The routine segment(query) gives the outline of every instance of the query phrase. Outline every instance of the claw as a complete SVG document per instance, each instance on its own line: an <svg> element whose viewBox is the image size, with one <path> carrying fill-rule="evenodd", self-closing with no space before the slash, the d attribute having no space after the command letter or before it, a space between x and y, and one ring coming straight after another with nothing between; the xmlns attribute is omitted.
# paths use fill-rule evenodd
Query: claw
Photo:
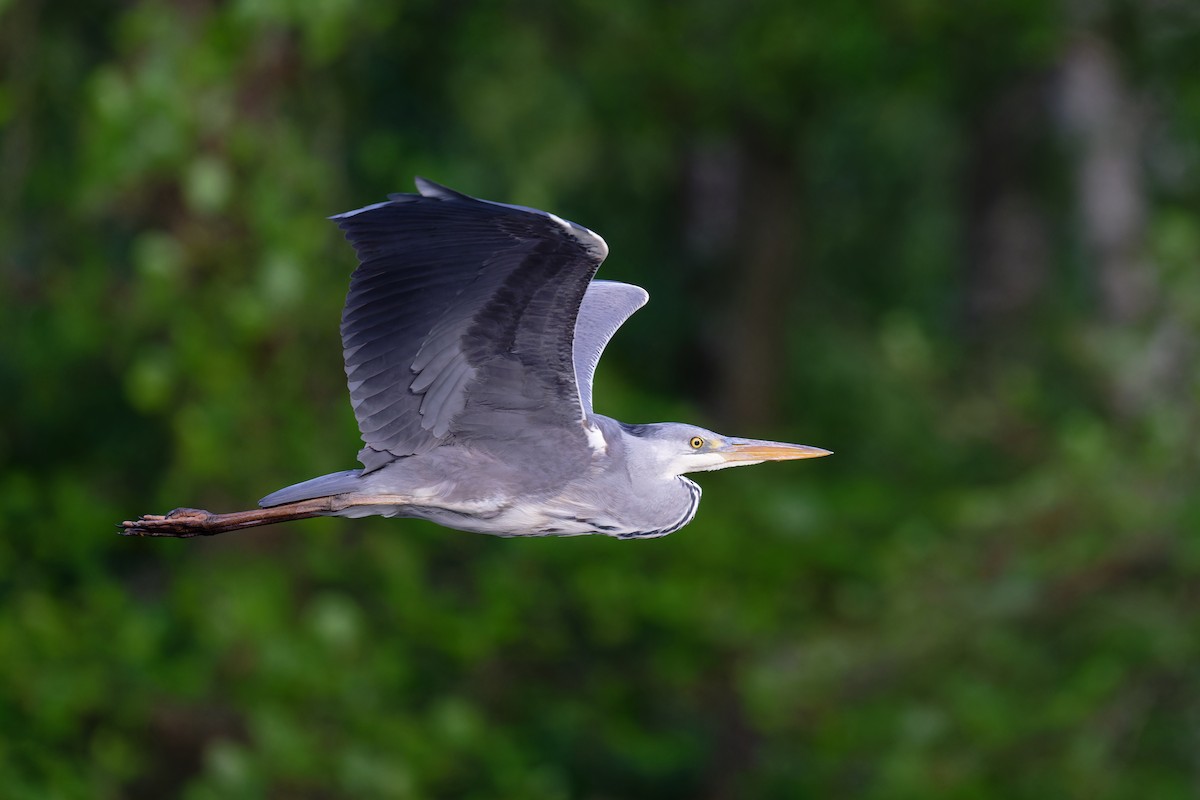
<svg viewBox="0 0 1200 800"><path fill-rule="evenodd" d="M144 515L135 521L123 521L119 527L118 535L133 536L188 538L205 534L205 527L213 516L209 511L191 508L178 508L165 515Z"/></svg>

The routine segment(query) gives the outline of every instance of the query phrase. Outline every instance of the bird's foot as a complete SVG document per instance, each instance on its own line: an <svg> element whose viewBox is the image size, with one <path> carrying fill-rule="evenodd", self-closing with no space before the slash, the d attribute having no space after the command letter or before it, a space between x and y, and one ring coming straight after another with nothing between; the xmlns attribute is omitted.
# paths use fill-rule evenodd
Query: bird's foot
<svg viewBox="0 0 1200 800"><path fill-rule="evenodd" d="M210 527L214 517L212 513L205 510L189 508L178 508L165 515L145 515L134 521L123 521L119 527L119 534L126 536L138 536L187 538L215 533Z"/></svg>

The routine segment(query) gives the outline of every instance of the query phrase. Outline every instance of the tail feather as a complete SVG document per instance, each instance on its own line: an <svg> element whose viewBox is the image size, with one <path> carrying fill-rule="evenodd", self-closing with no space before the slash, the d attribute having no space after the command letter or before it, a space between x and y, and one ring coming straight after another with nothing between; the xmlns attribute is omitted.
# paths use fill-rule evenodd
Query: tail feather
<svg viewBox="0 0 1200 800"><path fill-rule="evenodd" d="M359 477L362 470L347 470L318 477L280 489L262 498L258 503L260 507L267 508L304 500L351 492L359 488Z"/></svg>

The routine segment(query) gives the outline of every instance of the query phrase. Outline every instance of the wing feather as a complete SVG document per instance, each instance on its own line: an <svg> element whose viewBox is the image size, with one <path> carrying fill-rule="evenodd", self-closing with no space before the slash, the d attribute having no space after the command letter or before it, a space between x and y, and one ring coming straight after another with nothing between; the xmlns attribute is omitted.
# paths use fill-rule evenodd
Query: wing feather
<svg viewBox="0 0 1200 800"><path fill-rule="evenodd" d="M579 422L585 409L574 361L576 318L591 279L607 252L606 244L591 231L541 211L478 200L418 178L419 194L392 195L390 200L334 217L357 251L360 266L353 274L341 325L348 387L364 443L360 458L368 472L398 457L424 452L450 440L480 440L511 435L512 429L577 429L581 447L586 445ZM590 408L590 369L586 407Z"/></svg>
<svg viewBox="0 0 1200 800"><path fill-rule="evenodd" d="M588 288L578 314L575 328L574 351L575 378L586 415L592 415L592 387L595 370L605 347L620 326L648 301L648 293L639 286L612 281L593 281Z"/></svg>

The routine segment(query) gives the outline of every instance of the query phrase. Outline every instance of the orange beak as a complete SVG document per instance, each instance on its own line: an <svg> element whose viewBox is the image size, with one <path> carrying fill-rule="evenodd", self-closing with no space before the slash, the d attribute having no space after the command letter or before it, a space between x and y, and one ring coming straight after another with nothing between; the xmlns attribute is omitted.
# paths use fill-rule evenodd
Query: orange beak
<svg viewBox="0 0 1200 800"><path fill-rule="evenodd" d="M768 441L730 438L725 441L718 451L727 462L741 464L761 463L767 461L779 461L822 457L830 455L832 451L812 446Z"/></svg>

